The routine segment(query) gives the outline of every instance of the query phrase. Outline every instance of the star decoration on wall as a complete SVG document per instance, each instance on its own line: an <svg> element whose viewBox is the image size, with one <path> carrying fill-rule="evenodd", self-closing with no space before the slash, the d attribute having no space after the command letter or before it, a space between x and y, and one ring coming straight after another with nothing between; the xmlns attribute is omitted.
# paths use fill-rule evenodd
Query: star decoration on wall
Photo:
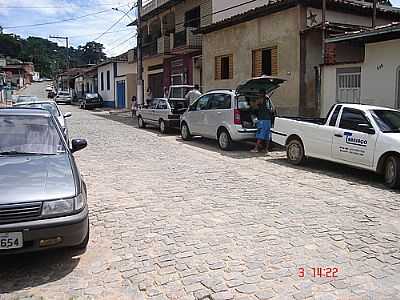
<svg viewBox="0 0 400 300"><path fill-rule="evenodd" d="M317 14L313 14L313 13L310 9L309 11L309 15L308 13L307 19L309 22L309 26L312 26L318 24L317 19Z"/></svg>

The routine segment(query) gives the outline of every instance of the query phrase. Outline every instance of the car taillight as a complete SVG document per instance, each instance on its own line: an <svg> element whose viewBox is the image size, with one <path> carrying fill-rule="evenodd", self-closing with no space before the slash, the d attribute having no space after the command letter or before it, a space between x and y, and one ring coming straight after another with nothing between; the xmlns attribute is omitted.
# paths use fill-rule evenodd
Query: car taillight
<svg viewBox="0 0 400 300"><path fill-rule="evenodd" d="M241 125L241 123L240 110L238 109L234 109L234 124L237 125Z"/></svg>

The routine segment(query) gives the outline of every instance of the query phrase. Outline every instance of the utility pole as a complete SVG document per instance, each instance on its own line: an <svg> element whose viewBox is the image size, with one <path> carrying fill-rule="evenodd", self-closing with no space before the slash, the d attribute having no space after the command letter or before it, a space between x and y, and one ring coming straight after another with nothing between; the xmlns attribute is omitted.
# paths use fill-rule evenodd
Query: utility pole
<svg viewBox="0 0 400 300"><path fill-rule="evenodd" d="M144 104L144 91L143 70L143 59L142 46L141 17L142 4L142 0L138 0L137 3L138 8L137 19L137 73L138 71L137 80L137 102L140 106Z"/></svg>
<svg viewBox="0 0 400 300"><path fill-rule="evenodd" d="M377 0L373 0L373 13L372 24L372 28L375 28L376 26L376 22L377 6Z"/></svg>
<svg viewBox="0 0 400 300"><path fill-rule="evenodd" d="M50 34L49 38L54 39L62 39L66 41L66 64L68 70L70 67L69 49L69 39L68 37L56 36L51 36Z"/></svg>
<svg viewBox="0 0 400 300"><path fill-rule="evenodd" d="M322 0L322 63L325 64L325 45L327 32L326 31L326 0Z"/></svg>

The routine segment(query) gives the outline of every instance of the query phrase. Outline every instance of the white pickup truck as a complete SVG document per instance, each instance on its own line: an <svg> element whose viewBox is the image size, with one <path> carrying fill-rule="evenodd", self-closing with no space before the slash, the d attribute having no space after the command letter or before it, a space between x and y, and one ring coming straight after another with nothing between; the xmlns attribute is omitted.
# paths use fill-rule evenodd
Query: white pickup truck
<svg viewBox="0 0 400 300"><path fill-rule="evenodd" d="M371 170L383 175L387 186L394 188L400 188L400 111L382 107L370 106L355 104L337 104L332 107L326 119L297 118L281 117L276 118L272 132L272 138L275 143L286 147L288 161L294 164L301 164L307 156L345 164L359 168Z"/></svg>

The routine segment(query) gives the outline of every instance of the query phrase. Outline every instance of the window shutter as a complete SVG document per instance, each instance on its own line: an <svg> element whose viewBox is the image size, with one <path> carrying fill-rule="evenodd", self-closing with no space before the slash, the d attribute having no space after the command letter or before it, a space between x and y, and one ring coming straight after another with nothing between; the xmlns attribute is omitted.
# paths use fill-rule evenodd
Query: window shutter
<svg viewBox="0 0 400 300"><path fill-rule="evenodd" d="M233 79L233 56L231 53L229 56L229 79Z"/></svg>
<svg viewBox="0 0 400 300"><path fill-rule="evenodd" d="M219 57L215 57L215 80L221 80L221 56L217 56Z"/></svg>
<svg viewBox="0 0 400 300"><path fill-rule="evenodd" d="M254 50L252 53L252 64L253 62L252 71L252 77L258 77L262 75L262 49L257 49L259 50Z"/></svg>
<svg viewBox="0 0 400 300"><path fill-rule="evenodd" d="M272 76L277 76L278 74L278 50L277 46L276 46L271 49L271 58L272 72Z"/></svg>

